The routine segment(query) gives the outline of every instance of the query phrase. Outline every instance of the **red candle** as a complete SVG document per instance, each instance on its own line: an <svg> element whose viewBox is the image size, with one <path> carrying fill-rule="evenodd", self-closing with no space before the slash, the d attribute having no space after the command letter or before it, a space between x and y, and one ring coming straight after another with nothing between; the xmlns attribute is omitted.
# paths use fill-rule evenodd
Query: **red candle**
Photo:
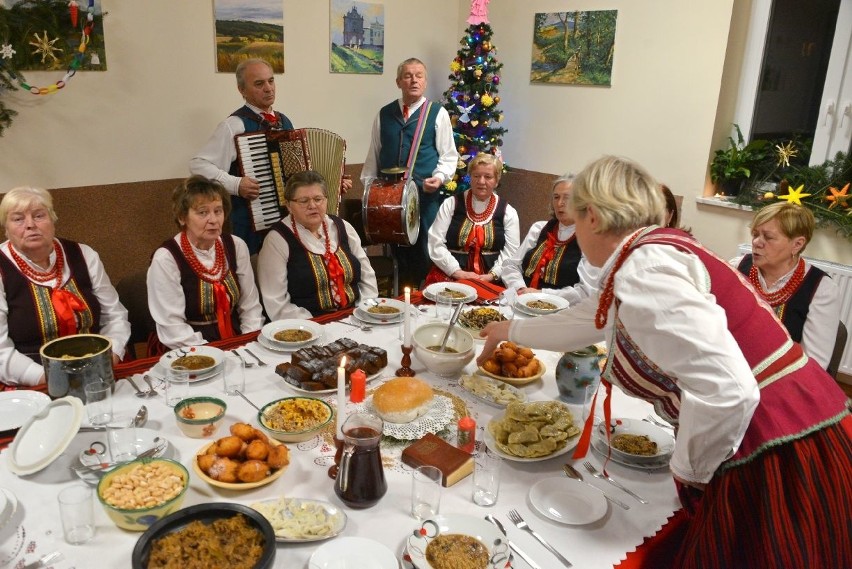
<svg viewBox="0 0 852 569"><path fill-rule="evenodd" d="M366 375L364 371L360 369L357 369L351 374L350 401L354 403L360 403L365 399L366 391Z"/></svg>

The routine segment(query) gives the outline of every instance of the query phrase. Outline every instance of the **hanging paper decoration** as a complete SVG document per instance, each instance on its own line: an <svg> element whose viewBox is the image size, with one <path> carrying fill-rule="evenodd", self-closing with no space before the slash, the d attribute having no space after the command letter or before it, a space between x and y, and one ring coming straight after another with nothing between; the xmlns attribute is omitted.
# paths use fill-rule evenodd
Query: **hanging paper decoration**
<svg viewBox="0 0 852 569"><path fill-rule="evenodd" d="M69 3L69 11L72 27L77 28L79 6L77 2L73 0Z"/></svg>
<svg viewBox="0 0 852 569"><path fill-rule="evenodd" d="M11 44L4 44L0 49L0 56L5 59L11 59L17 52L13 49Z"/></svg>

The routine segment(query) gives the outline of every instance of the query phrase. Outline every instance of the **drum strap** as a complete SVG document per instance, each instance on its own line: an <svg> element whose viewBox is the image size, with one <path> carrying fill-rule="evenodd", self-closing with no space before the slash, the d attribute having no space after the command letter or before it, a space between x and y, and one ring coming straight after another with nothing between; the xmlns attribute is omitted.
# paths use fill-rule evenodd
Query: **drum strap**
<svg viewBox="0 0 852 569"><path fill-rule="evenodd" d="M413 171L423 136L426 119L431 109L432 102L427 100L421 107L415 132L413 137L406 168L407 168L406 179L408 179Z"/></svg>

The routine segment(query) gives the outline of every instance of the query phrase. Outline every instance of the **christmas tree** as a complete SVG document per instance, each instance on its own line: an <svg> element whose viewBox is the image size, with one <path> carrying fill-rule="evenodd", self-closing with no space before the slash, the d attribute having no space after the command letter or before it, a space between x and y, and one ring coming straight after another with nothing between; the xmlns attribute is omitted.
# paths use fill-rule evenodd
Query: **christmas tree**
<svg viewBox="0 0 852 569"><path fill-rule="evenodd" d="M449 113L453 127L455 143L460 156L454 179L446 183L443 190L447 195L469 188L469 178L466 169L471 158L484 151L501 157L502 136L507 130L495 124L503 120L503 113L497 108L501 98L497 94L500 81L500 70L504 64L498 62L495 57L496 48L491 42L492 30L487 18L487 0L473 0L467 30L460 42L461 46L450 66L452 73L448 78L453 82L444 93L444 107Z"/></svg>

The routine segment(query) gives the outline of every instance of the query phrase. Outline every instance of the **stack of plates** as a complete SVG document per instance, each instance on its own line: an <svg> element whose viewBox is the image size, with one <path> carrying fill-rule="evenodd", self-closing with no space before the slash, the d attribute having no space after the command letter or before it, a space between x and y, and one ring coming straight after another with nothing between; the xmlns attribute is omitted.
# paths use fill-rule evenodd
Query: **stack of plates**
<svg viewBox="0 0 852 569"><path fill-rule="evenodd" d="M592 449L602 456L610 455L612 461L631 468L646 470L653 470L667 467L674 449L674 436L662 429L645 421L634 419L619 418L621 419L613 419L611 437L618 434L645 435L657 444L657 453L653 455L632 455L614 448L610 450L606 435L604 424L599 425L592 438Z"/></svg>
<svg viewBox="0 0 852 569"><path fill-rule="evenodd" d="M380 298L376 299L369 299L361 301L357 307L353 310L353 316L362 322L373 325L387 325L400 323L404 317L405 303L395 299L385 298Z"/></svg>
<svg viewBox="0 0 852 569"><path fill-rule="evenodd" d="M297 319L287 319L271 322L263 327L257 341L264 347L271 350L279 352L292 352L301 348L321 341L324 337L322 325L309 320ZM286 341L275 338L275 335L286 330L298 330L311 334L307 337L303 340L293 341Z"/></svg>
<svg viewBox="0 0 852 569"><path fill-rule="evenodd" d="M179 348L166 353L160 358L159 363L167 374L176 361L183 356L190 356L194 355L207 356L213 359L213 365L192 370L189 381L190 383L209 379L221 372L224 366L225 353L221 350L210 346L202 345L189 348Z"/></svg>
<svg viewBox="0 0 852 569"><path fill-rule="evenodd" d="M568 307L569 304L567 300L558 296L546 293L527 293L519 296L512 307L522 313L531 316L536 316L555 313ZM536 301L548 303L555 308L529 306Z"/></svg>
<svg viewBox="0 0 852 569"><path fill-rule="evenodd" d="M494 525L481 518L465 515L453 514L435 516L422 522L419 528L411 532L406 542L406 551L416 569L433 569L431 565L426 558L426 550L430 542L440 535L459 534L473 537L479 541L487 548L489 555L488 569L501 569L508 566L510 554L507 539Z"/></svg>

